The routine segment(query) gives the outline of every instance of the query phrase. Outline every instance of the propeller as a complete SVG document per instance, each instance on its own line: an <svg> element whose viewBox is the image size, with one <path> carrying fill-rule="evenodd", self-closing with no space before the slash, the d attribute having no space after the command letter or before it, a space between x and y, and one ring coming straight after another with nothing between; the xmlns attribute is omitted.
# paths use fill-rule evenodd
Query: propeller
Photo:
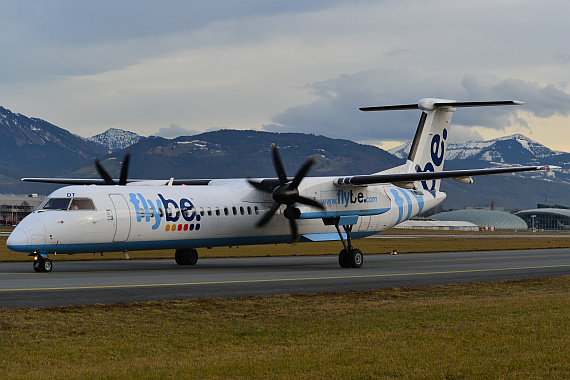
<svg viewBox="0 0 570 380"><path fill-rule="evenodd" d="M325 210L324 206L320 202L299 195L298 186L308 172L310 168L315 162L314 158L308 158L291 181L288 179L282 164L277 147L274 143L271 147L273 162L278 176L279 182L277 186L272 182L258 182L248 179L248 182L255 188L263 192L271 193L274 203L266 214L256 223L255 227L261 227L268 223L277 211L281 205L286 205L285 216L289 221L290 228L294 243L298 241L298 231L295 219L298 219L300 215L300 210L293 206L297 203L303 204Z"/></svg>
<svg viewBox="0 0 570 380"><path fill-rule="evenodd" d="M112 178L99 161L98 159L95 159L94 162L97 171L104 181L106 185L118 185L123 186L127 184L127 179L128 169L130 158L131 153L127 152L124 157L121 168L119 182L117 183L115 179Z"/></svg>

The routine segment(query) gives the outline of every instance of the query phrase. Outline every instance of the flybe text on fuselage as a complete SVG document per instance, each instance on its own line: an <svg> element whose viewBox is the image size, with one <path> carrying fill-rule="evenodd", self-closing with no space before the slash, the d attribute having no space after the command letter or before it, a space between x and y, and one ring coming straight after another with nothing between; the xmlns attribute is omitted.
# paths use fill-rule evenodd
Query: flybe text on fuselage
<svg viewBox="0 0 570 380"><path fill-rule="evenodd" d="M155 218L151 229L155 230L159 228L164 216L165 222L178 222L181 217L187 222L193 223L189 225L190 230L200 230L201 215L195 212L195 206L188 198L182 198L177 201L166 198L161 194L157 194L157 200L147 199L140 193L129 193L129 201L133 204L136 214L136 218L137 222L142 222L143 215L141 213L141 208L144 212L144 217L146 222L151 222L151 215Z"/></svg>
<svg viewBox="0 0 570 380"><path fill-rule="evenodd" d="M351 204L358 204L378 202L377 196L367 196L362 192L354 193L353 190L346 191L343 189L337 189L337 198L325 198L320 200L325 206L338 205L342 205L346 208Z"/></svg>

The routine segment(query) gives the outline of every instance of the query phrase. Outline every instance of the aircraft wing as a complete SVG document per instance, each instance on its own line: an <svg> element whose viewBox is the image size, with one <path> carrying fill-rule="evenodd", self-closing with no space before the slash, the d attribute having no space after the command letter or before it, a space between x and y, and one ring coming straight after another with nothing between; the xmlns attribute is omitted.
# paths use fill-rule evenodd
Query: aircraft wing
<svg viewBox="0 0 570 380"><path fill-rule="evenodd" d="M343 177L335 179L335 184L342 186L379 184L388 183L399 184L412 183L416 181L436 180L438 179L453 178L461 181L470 177L495 174L545 170L558 169L559 166L528 166L501 168L474 169L433 172L401 173L388 174L360 175L348 177Z"/></svg>
<svg viewBox="0 0 570 380"><path fill-rule="evenodd" d="M47 183L69 185L109 185L103 178L95 179L84 179L62 178L22 178L21 181ZM208 179L172 179L172 185L186 185L190 186L203 185L207 185L212 180ZM126 184L135 184L133 183L144 185L144 184L153 185L168 185L171 180L148 180L128 179Z"/></svg>

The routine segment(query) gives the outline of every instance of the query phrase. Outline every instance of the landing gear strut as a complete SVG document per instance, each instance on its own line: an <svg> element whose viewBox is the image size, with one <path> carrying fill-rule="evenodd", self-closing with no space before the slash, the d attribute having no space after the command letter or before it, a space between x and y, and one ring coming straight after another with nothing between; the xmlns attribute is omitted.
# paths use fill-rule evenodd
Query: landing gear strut
<svg viewBox="0 0 570 380"><path fill-rule="evenodd" d="M38 255L36 255L34 259L33 266L34 271L37 272L51 272L52 270L52 263L50 259L46 256Z"/></svg>
<svg viewBox="0 0 570 380"><path fill-rule="evenodd" d="M198 258L198 254L196 249L177 249L175 252L175 260L178 265L195 265L197 262Z"/></svg>
<svg viewBox="0 0 570 380"><path fill-rule="evenodd" d="M363 263L363 254L361 250L352 247L352 242L351 233L353 225L343 225L347 238L345 243L345 241L340 230L338 222L335 222L335 227L338 233L344 248L339 254L339 265L343 268L360 268Z"/></svg>

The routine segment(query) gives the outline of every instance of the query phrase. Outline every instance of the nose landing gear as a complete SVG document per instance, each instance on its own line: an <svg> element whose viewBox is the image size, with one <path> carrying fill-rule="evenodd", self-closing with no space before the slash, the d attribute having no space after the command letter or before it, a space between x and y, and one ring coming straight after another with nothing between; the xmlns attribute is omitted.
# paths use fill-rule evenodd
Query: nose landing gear
<svg viewBox="0 0 570 380"><path fill-rule="evenodd" d="M47 255L38 254L34 256L33 268L35 272L51 272L53 267L52 265L52 261L47 257Z"/></svg>

